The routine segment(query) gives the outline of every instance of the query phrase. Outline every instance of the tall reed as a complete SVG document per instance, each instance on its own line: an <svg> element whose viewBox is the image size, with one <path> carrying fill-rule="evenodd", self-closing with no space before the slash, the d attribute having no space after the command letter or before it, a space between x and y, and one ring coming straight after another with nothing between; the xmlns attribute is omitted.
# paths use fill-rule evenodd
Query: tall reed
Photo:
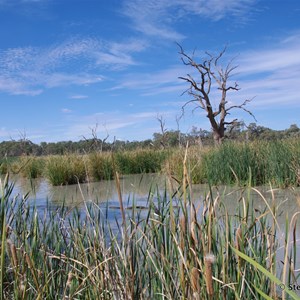
<svg viewBox="0 0 300 300"><path fill-rule="evenodd" d="M123 208L123 221L109 218L109 206L101 206L96 203L85 203L85 211L71 210L63 205L54 210L49 207L42 214L24 201L19 202L9 201L12 191L8 184L4 186L1 201L1 251L3 264L1 273L2 293L5 299L261 299L262 295L268 295L273 299L280 299L290 291L278 289L281 282L299 285L299 274L293 266L297 266L296 241L287 229L284 239L285 257L278 271L275 267L277 263L276 255L279 246L276 241L284 230L277 225L277 205L272 204L254 189L265 203L266 207L264 211L255 210L247 189L240 192L235 213L230 215L223 201L228 196L219 194L212 189L200 203L192 201L188 186L184 184L186 191L186 203L183 198L173 199L167 191L149 193L147 211L141 211L134 204L130 211ZM294 299L300 299L293 293L288 293ZM298 215L296 213L291 228ZM187 183L191 182L187 176Z"/></svg>
<svg viewBox="0 0 300 300"><path fill-rule="evenodd" d="M45 171L45 175L52 185L60 185L82 183L87 180L87 164L84 156L75 155L73 154L67 154L69 155L54 156L50 156L46 158Z"/></svg>
<svg viewBox="0 0 300 300"><path fill-rule="evenodd" d="M300 140L285 140L281 141L263 142L265 141L246 143L226 142L218 148L209 147L211 148L198 149L193 146L189 151L189 160L191 172L191 178L194 183L210 183L214 185L229 184L247 185L250 177L252 186L271 184L278 187L300 186ZM182 165L183 159L183 151L176 151L167 161L166 166L166 170L178 178L182 177L183 171Z"/></svg>

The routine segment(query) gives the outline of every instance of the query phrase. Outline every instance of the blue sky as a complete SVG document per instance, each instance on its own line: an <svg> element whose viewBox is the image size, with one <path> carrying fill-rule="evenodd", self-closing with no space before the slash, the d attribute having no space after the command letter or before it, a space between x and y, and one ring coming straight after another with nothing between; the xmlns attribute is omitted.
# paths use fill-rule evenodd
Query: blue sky
<svg viewBox="0 0 300 300"><path fill-rule="evenodd" d="M294 123L300 126L300 2L296 0L279 1L249 0L106 0L0 0L0 101L1 105L0 140L18 139L26 132L26 137L35 142L47 141L74 140L91 137L91 128L97 127L98 138L103 138L107 134L122 140L140 140L152 137L153 132L159 132L158 116L163 116L167 129L177 129L176 119L181 113L181 107L190 97L181 94L188 86L177 77L190 73L196 75L181 62L176 43L180 43L187 53L191 54L195 50L195 57L200 60L206 50L217 55L227 44L226 56L223 61L225 65L232 57L238 66L233 79L239 83L240 91L229 94L229 103L237 104L254 97L248 108L255 114L258 124L275 129L283 129ZM190 107L179 121L180 131L189 132L192 126L209 130L210 126L204 112ZM247 123L254 122L249 115L240 112L236 114ZM213 105L218 105L219 96L215 91L211 93Z"/></svg>

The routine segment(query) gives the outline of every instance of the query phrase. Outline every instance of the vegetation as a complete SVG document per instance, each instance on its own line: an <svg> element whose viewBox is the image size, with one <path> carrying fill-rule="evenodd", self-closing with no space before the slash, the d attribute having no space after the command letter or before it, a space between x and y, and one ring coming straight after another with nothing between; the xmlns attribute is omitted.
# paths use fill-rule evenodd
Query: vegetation
<svg viewBox="0 0 300 300"><path fill-rule="evenodd" d="M209 183L213 185L226 184L230 185L235 184L242 186L248 183L249 177L253 186L268 184L278 187L300 186L300 139L286 139L275 141L264 141L242 142L229 141L218 147L208 146L202 147L194 145L190 146L187 162L191 171L191 179L193 183ZM141 149L130 151L100 152L94 152L85 155L77 154L68 154L52 156L23 156L19 158L3 160L0 170L21 175L28 178L45 177L54 185L59 185L79 183L90 181L106 180L113 179L116 170L121 174L129 174L163 172L181 179L183 175L183 162L186 151L182 148L170 148L165 150Z"/></svg>
<svg viewBox="0 0 300 300"><path fill-rule="evenodd" d="M230 142L226 143L219 147L205 148L203 151L193 148L189 151L188 160L191 171L191 178L194 183L208 183L216 185L223 184L235 184L242 185L247 184L250 177L252 186L267 184L271 184L278 187L296 186L300 186L300 140L284 140L286 141L241 143ZM181 178L183 174L183 166L184 150L180 150L170 156L166 163L166 169L168 173L174 175L178 178Z"/></svg>
<svg viewBox="0 0 300 300"><path fill-rule="evenodd" d="M191 202L187 188L188 179L181 184L183 196L178 199L179 210L175 205L176 201L170 198L166 191L161 195L157 193L155 201L153 197L153 193L149 193L148 211L141 211L136 208L129 211L122 210L123 219L114 221L109 218L109 207L100 208L96 203L85 204L85 212L73 211L63 205L55 210L48 208L44 213L28 206L25 199L11 199L13 186L4 181L2 188L0 219L1 245L0 299L174 299L288 299L300 299L288 288L288 284L299 284L299 273L297 273L296 232L295 222L299 213L292 216L289 228L279 228L277 221L278 211L274 201L272 205L261 196L267 207L262 211L254 210L250 195L247 191L241 192L236 213L230 216L223 202L225 196L209 193L201 204ZM278 269L277 260L278 241L284 249L282 263ZM278 287L283 283L287 284L284 289ZM282 232L286 233L281 241ZM123 199L120 193L120 204Z"/></svg>
<svg viewBox="0 0 300 300"><path fill-rule="evenodd" d="M123 174L153 173L161 171L161 166L162 168L163 163L168 155L168 151L160 150L156 151L139 149L141 150L122 152L118 152L114 155L115 159L116 167L119 172Z"/></svg>
<svg viewBox="0 0 300 300"><path fill-rule="evenodd" d="M87 172L85 159L83 156L75 155L63 155L61 156L50 156L46 158L45 176L49 180L52 185L57 185L74 184L79 183L86 182L87 176Z"/></svg>
<svg viewBox="0 0 300 300"><path fill-rule="evenodd" d="M213 144L212 132L198 128L194 126L189 133L183 133L177 130L171 130L153 134L153 139L149 139L142 141L121 141L117 140L112 143L97 138L93 139L86 139L78 141L65 141L53 143L49 143L43 142L38 145L28 140L21 139L17 141L4 141L0 143L0 163L14 157L31 155L34 156L60 155L71 153L84 154L95 152L100 152L123 151L141 149L153 149L157 150L162 148L162 144L167 148L171 148L181 146L185 146L187 142L191 145L209 146ZM247 126L241 122L235 126L227 126L225 133L226 140L232 140L242 142L262 140L262 141L269 140L267 141L283 140L292 138L296 139L300 139L300 129L296 124L292 124L288 129L277 131L252 123Z"/></svg>

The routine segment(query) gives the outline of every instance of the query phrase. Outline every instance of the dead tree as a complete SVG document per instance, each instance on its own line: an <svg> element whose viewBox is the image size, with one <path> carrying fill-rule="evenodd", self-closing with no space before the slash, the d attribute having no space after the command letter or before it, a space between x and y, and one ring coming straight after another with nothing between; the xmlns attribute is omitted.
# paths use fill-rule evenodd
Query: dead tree
<svg viewBox="0 0 300 300"><path fill-rule="evenodd" d="M188 104L195 103L200 108L206 111L208 118L212 128L215 144L221 144L225 135L226 126L230 125L234 126L239 124L238 119L227 121L227 117L232 109L240 109L248 113L255 119L254 114L244 107L253 99L247 99L242 103L238 105L228 105L227 94L230 91L239 91L238 83L229 84L229 78L231 77L232 73L237 67L232 65L232 59L224 68L220 65L220 61L226 50L226 47L216 56L206 52L207 57L200 63L196 62L193 56L186 54L181 45L178 44L180 51L181 59L184 65L191 66L197 73L198 78L197 79L189 74L184 77L179 77L179 79L186 81L189 85L188 89L182 93L186 93L192 97L192 99L186 102L182 107L183 111ZM216 87L220 93L220 98L216 109L212 107L211 90Z"/></svg>

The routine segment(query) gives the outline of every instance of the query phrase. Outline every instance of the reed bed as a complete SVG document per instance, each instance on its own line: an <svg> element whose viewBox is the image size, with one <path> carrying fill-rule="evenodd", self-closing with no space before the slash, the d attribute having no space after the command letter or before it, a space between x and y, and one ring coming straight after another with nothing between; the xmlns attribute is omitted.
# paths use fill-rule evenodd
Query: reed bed
<svg viewBox="0 0 300 300"><path fill-rule="evenodd" d="M161 168L164 162L171 151L163 150L159 150L155 151L153 150L140 149L133 151L119 152L115 153L114 157L115 159L116 167L120 173L125 174L153 173L161 171Z"/></svg>
<svg viewBox="0 0 300 300"><path fill-rule="evenodd" d="M71 184L82 183L87 181L87 163L85 157L81 155L69 154L68 155L50 156L45 158L45 170L44 175L49 181L52 185L62 185Z"/></svg>
<svg viewBox="0 0 300 300"><path fill-rule="evenodd" d="M10 198L14 187L6 180L2 185L0 220L1 244L0 299L162 299L300 299L295 293L288 289L288 284L299 284L299 269L297 272L296 221L299 213L295 213L287 227L283 229L277 226L277 206L260 195L266 204L266 209L261 212L253 209L250 195L247 191L241 192L236 213L230 216L223 202L225 196L212 192L208 193L202 202L192 202L188 187L189 177L185 167L181 190L182 196L176 199L168 195L167 191L149 193L148 204L149 209L143 212L136 208L128 211L121 205L122 220L111 221L108 217L108 206L100 208L97 203L85 203L84 212L62 206L55 209L47 208L44 214L38 213L35 207L30 207L25 198L19 200ZM277 258L278 242L282 231L286 233L283 237L284 258L279 268ZM117 179L120 204L122 203L121 189ZM179 207L174 206L175 201Z"/></svg>
<svg viewBox="0 0 300 300"><path fill-rule="evenodd" d="M285 140L283 141L264 141L244 143L226 142L219 147L207 147L201 148L194 146L190 148L187 163L190 170L191 182L196 183L209 183L213 185L236 184L242 186L248 184L250 177L252 186L271 184L276 187L300 186L300 140ZM133 151L103 152L96 152L85 155L73 154L68 154L57 156L35 157L22 157L15 160L11 163L7 160L3 160L0 166L0 172L4 173L8 171L20 174L26 177L33 178L44 176L54 185L72 184L89 180L113 179L115 170L122 174L130 174L160 172L172 175L180 179L183 175L183 162L185 154L184 149L155 150L145 149L138 149Z"/></svg>
<svg viewBox="0 0 300 300"><path fill-rule="evenodd" d="M300 186L300 140L286 140L284 141L278 141L266 142L262 141L249 143L240 143L228 142L219 147L204 148L203 150L192 148L189 151L188 160L191 170L191 178L194 183L209 183L215 185L224 184L233 185L231 184L243 185L248 184L250 177L252 186L268 184L278 187ZM183 169L182 165L184 154L184 149L173 154L167 162L165 167L168 172L179 178L183 176Z"/></svg>
<svg viewBox="0 0 300 300"><path fill-rule="evenodd" d="M52 185L61 185L81 183L88 181L109 180L114 178L114 172L117 171L123 174L153 173L161 171L161 168L168 155L169 151L157 150L159 151L140 149L133 151L122 151L114 153L110 152L93 152L85 155L73 154L55 155L39 157L29 156L22 156L10 162L4 159L0 164L0 174L5 174L8 172L32 179L32 178L43 177L47 178Z"/></svg>

